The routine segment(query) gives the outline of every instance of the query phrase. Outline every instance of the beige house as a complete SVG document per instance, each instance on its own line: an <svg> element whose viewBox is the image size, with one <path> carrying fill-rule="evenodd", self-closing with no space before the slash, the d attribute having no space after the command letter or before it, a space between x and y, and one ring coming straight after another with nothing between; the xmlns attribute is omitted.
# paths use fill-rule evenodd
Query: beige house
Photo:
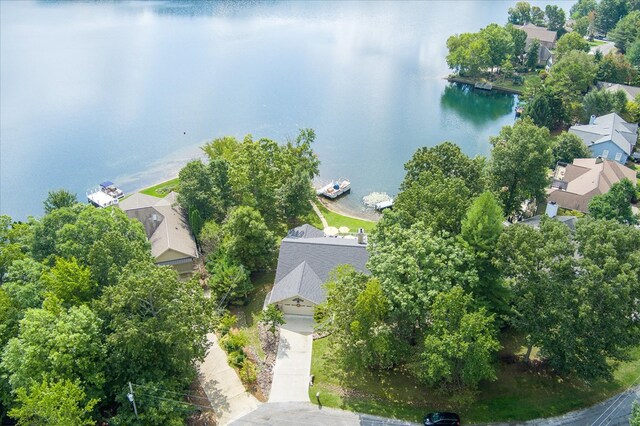
<svg viewBox="0 0 640 426"><path fill-rule="evenodd" d="M540 45L545 47L550 50L552 50L555 48L557 39L557 31L551 31L544 27L539 27L530 23L523 25L514 25L514 27L523 30L527 34L526 43L527 48L533 40L536 39L540 42Z"/></svg>
<svg viewBox="0 0 640 426"><path fill-rule="evenodd" d="M599 158L589 158L575 159L572 164L559 163L554 173L552 186L547 192L547 201L563 208L587 213L589 203L594 196L607 193L614 184L624 179L628 179L635 185L637 180L635 171L612 160L606 160Z"/></svg>
<svg viewBox="0 0 640 426"><path fill-rule="evenodd" d="M119 207L131 218L135 218L143 224L148 239L151 245L151 251L157 265L170 265L176 269L182 279L189 279L194 269L195 263L199 256L197 246L188 224L176 200L176 193L172 192L163 198L159 198L140 193L136 193L119 202Z"/></svg>

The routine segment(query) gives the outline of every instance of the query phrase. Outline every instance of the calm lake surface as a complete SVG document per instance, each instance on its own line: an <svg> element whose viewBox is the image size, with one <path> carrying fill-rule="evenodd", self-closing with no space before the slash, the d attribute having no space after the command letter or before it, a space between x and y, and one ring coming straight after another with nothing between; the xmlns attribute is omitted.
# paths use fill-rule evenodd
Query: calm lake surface
<svg viewBox="0 0 640 426"><path fill-rule="evenodd" d="M515 1L373 2L251 2L239 3L163 2L124 3L0 1L0 213L19 219L42 214L41 204L49 190L67 187L85 201L85 191L103 180L113 180L127 192L173 177L185 162L200 155L198 147L206 140L225 135L267 137L280 141L296 136L298 127L312 127L318 136L315 148L321 159L321 181L345 176L352 180L353 192L341 201L344 207L360 211L362 196L377 190L394 195L404 175L403 165L417 148L451 139L469 155L489 154L488 138L513 121L514 95L476 93L446 82L446 39L453 33L475 31L492 22L506 23L507 10ZM572 3L558 3L567 10Z"/></svg>

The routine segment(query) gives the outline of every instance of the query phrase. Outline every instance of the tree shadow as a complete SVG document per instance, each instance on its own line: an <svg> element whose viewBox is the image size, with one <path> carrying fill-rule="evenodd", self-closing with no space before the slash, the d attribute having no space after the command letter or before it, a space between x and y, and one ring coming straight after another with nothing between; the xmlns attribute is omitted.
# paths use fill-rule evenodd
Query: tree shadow
<svg viewBox="0 0 640 426"><path fill-rule="evenodd" d="M459 83L449 83L445 88L441 96L440 102L442 109L452 111L465 120L477 126L486 125L493 121L513 112L515 104L515 95L493 91L487 91L475 90L471 85Z"/></svg>

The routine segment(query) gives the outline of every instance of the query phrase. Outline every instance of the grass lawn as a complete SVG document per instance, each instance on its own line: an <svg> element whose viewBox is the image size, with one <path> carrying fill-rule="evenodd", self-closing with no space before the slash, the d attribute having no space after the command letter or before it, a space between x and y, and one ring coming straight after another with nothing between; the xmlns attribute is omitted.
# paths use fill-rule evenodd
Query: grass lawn
<svg viewBox="0 0 640 426"><path fill-rule="evenodd" d="M595 40L595 39L592 41L588 41L589 46L592 47L602 45L607 43L607 42L599 40Z"/></svg>
<svg viewBox="0 0 640 426"><path fill-rule="evenodd" d="M464 402L460 396L450 397L440 394L418 383L413 376L403 371L396 371L377 373L345 373L325 358L330 337L314 341L311 373L315 375L315 385L309 389L310 401L315 401L315 394L320 390L322 404L329 407L337 407L349 410L414 421L420 421L425 413L436 410L453 410L459 412L465 422L519 421L556 415L595 404L623 390L637 379L640 374L640 345L632 352L633 361L622 363L615 372L615 380L611 382L597 382L589 386L579 382L569 381L540 372L529 372L520 364L501 364L495 382L481 384L477 397L473 402Z"/></svg>
<svg viewBox="0 0 640 426"><path fill-rule="evenodd" d="M351 232L357 232L358 228L363 228L366 233L371 232L375 226L376 223L372 221L357 219L345 216L331 211L324 206L321 202L317 201L316 204L320 210L330 226L336 227L338 228L344 226L348 227ZM322 230L322 224L318 227Z"/></svg>
<svg viewBox="0 0 640 426"><path fill-rule="evenodd" d="M152 196L162 198L172 191L176 189L180 178L175 178L170 180L151 187L145 189L140 191L141 193Z"/></svg>
<svg viewBox="0 0 640 426"><path fill-rule="evenodd" d="M258 327L259 316L262 310L264 301L274 282L275 276L275 271L270 272L256 273L252 278L254 288L249 297L249 302L246 306L235 307L231 308L231 313L237 316L238 320L237 326L245 331L249 340L249 344L255 351L258 356L263 360L265 356L261 346L258 334Z"/></svg>
<svg viewBox="0 0 640 426"><path fill-rule="evenodd" d="M512 79L507 79L500 77L492 84L520 92L522 91L526 82L534 77L538 76L538 71L528 72L524 74L520 74L524 79L523 84L519 85L514 84Z"/></svg>

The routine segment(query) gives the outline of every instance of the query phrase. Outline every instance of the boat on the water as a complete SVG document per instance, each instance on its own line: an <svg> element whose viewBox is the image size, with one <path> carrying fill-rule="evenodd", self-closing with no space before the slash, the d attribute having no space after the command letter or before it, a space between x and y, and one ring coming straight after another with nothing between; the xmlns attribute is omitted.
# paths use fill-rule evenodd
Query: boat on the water
<svg viewBox="0 0 640 426"><path fill-rule="evenodd" d="M350 192L351 187L350 185L350 181L346 179L339 179L328 184L324 186L316 191L317 195L322 195L328 198L334 199L346 193Z"/></svg>
<svg viewBox="0 0 640 426"><path fill-rule="evenodd" d="M97 207L102 208L118 204L119 200L125 197L125 195L123 191L116 187L114 183L110 181L105 181L100 184L99 187L93 189L87 192L87 198L89 203Z"/></svg>

